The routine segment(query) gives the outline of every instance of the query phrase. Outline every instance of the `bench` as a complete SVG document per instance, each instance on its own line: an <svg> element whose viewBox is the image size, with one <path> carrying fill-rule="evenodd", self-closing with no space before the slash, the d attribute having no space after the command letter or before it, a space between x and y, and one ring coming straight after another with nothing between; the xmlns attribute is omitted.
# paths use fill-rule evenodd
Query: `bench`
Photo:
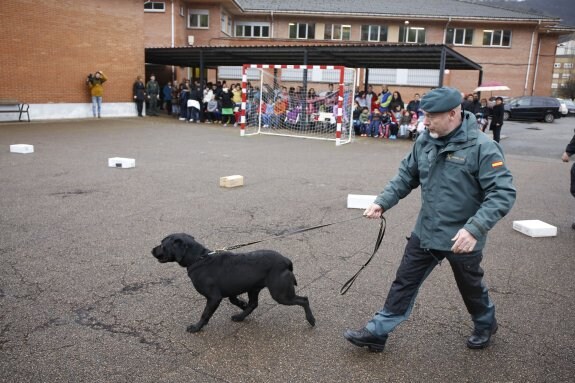
<svg viewBox="0 0 575 383"><path fill-rule="evenodd" d="M0 113L19 113L18 121L22 121L22 114L26 114L29 123L30 122L29 111L29 104L21 103L19 101L11 99L0 99Z"/></svg>

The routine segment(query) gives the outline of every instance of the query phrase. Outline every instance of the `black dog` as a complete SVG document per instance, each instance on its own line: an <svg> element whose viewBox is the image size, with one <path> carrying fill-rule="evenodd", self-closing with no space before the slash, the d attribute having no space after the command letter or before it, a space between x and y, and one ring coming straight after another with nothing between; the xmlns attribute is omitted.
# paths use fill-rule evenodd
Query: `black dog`
<svg viewBox="0 0 575 383"><path fill-rule="evenodd" d="M315 319L311 311L307 297L296 296L294 287L297 283L293 271L293 266L291 261L277 252L269 250L261 250L238 254L225 251L212 252L196 241L188 234L180 233L170 235L163 239L160 245L155 247L152 251L153 256L161 263L176 262L181 266L187 268L189 276L196 290L207 299L206 306L198 322L187 327L187 332L197 332L207 323L218 307L223 298L229 298L230 302L244 311L231 317L233 321L243 321L258 305L258 295L263 288L267 287L273 299L283 305L299 305L304 308L307 321L314 327ZM238 297L238 295L248 292L248 303Z"/></svg>

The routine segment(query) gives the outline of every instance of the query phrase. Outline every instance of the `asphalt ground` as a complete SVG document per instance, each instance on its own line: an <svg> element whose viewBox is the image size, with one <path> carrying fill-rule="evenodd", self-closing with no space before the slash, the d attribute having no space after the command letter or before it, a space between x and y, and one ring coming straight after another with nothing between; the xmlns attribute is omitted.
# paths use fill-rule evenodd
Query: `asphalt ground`
<svg viewBox="0 0 575 383"><path fill-rule="evenodd" d="M299 234L269 240L242 250L270 247L293 260L299 294L308 296L318 324L309 326L300 307L278 306L264 289L259 306L242 324L229 319L238 309L226 300L200 334L188 334L185 327L199 318L205 301L193 288L184 269L175 264L159 264L149 252L168 233L187 232L211 249L257 240L303 228L362 216L360 210L346 209L347 194L377 194L396 171L411 142L360 138L351 144L338 147L332 142L266 136L240 137L238 129L216 125L188 124L165 117L0 124L0 382L568 382L575 376L575 334L574 281L575 231L570 227L575 217L575 200L569 193L569 167L559 159L574 130L575 119L562 119L552 124L505 122L502 142L519 196L513 209L490 233L483 264L500 327L489 349L475 351L464 346L473 327L446 262L436 269L422 287L411 317L390 336L384 353L376 354L354 347L343 338L344 329L362 327L383 304L417 214L420 200L417 190L386 214L388 226L382 247L347 295L339 296L339 288L369 258L376 238L379 222L360 218ZM512 229L512 221L537 218L558 227L557 238L531 238ZM245 186L229 189L219 187L219 177L237 174L245 176ZM136 158L134 169L108 168L109 157ZM33 144L33 154L9 153L9 144Z"/></svg>

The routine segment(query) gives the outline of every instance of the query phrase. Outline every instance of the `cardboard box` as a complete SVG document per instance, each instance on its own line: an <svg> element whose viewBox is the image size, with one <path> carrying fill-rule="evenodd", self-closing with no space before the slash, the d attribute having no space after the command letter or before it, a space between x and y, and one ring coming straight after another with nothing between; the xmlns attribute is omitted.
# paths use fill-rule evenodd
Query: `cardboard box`
<svg viewBox="0 0 575 383"><path fill-rule="evenodd" d="M347 208L362 209L366 209L370 204L374 202L374 201L377 196L375 195L362 195L348 194L347 201Z"/></svg>
<svg viewBox="0 0 575 383"><path fill-rule="evenodd" d="M220 177L220 181L219 183L220 187L233 188L231 187L243 186L244 182L244 177L240 175L231 175L233 176Z"/></svg>
<svg viewBox="0 0 575 383"><path fill-rule="evenodd" d="M513 221L513 229L518 231L526 235L533 237L549 237L557 235L557 229L556 227L539 220L522 220L520 221Z"/></svg>
<svg viewBox="0 0 575 383"><path fill-rule="evenodd" d="M15 145L10 145L10 152L16 153L20 153L25 154L34 152L34 147L33 145L23 144L13 144Z"/></svg>
<svg viewBox="0 0 575 383"><path fill-rule="evenodd" d="M135 166L135 159L127 158L113 157L115 158L109 158L108 161L108 165L109 167L120 168L134 168Z"/></svg>

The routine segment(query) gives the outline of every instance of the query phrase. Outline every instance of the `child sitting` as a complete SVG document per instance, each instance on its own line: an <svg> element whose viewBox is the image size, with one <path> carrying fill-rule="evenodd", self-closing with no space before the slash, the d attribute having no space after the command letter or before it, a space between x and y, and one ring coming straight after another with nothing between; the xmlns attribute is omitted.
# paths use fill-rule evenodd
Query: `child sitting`
<svg viewBox="0 0 575 383"><path fill-rule="evenodd" d="M379 134L382 123L382 118L381 113L379 109L375 109L371 117L367 133L368 136L377 138Z"/></svg>
<svg viewBox="0 0 575 383"><path fill-rule="evenodd" d="M362 137L366 137L370 122L369 119L369 110L367 107L363 107L361 113L359 117L360 129L360 133Z"/></svg>
<svg viewBox="0 0 575 383"><path fill-rule="evenodd" d="M404 110L399 121L399 134L398 132L399 137L404 138L408 136L409 132L409 128L412 118L412 117L409 111L405 110Z"/></svg>

